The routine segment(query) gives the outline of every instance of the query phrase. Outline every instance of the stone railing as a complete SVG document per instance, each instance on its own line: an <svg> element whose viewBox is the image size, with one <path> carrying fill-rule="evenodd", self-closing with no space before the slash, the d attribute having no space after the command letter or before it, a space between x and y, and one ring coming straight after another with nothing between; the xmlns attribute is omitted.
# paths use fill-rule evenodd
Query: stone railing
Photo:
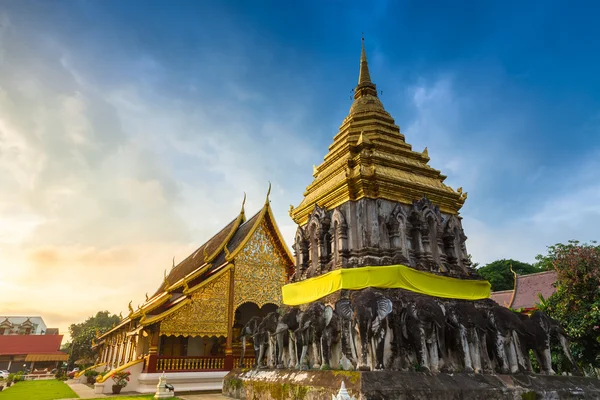
<svg viewBox="0 0 600 400"><path fill-rule="evenodd" d="M225 370L225 357L202 357L198 356L180 357L159 356L157 359L156 370L169 372L178 371L214 371Z"/></svg>

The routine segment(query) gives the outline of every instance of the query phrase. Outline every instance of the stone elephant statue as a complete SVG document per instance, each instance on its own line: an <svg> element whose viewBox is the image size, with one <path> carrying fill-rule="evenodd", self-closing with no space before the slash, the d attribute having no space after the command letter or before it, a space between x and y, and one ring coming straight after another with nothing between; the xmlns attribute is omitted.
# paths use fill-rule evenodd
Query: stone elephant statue
<svg viewBox="0 0 600 400"><path fill-rule="evenodd" d="M276 333L279 320L279 312L274 311L265 316L257 328L257 331L254 336L255 348L257 343L259 347L259 354L257 360L257 368L264 368L265 366L263 363L265 355L265 350L267 350L267 367L274 367L275 361L277 357L276 354L276 342L273 337Z"/></svg>
<svg viewBox="0 0 600 400"><path fill-rule="evenodd" d="M535 311L529 316L521 314L519 316L524 324L526 329L530 335L528 335L522 338L527 351L532 350L540 366L540 372L549 375L554 375L555 371L552 368L551 353L551 342L553 337L557 337L565 355L570 362L572 367L575 372L580 372L579 369L572 356L566 332L558 323L542 311Z"/></svg>
<svg viewBox="0 0 600 400"><path fill-rule="evenodd" d="M471 372L480 373L482 370L482 364L485 371L490 373L493 369L489 357L487 347L487 330L488 326L487 321L481 310L477 309L472 302L464 301L449 301L445 303L446 319L450 328L448 331L458 340L455 340L459 346L459 352L462 357L462 363L465 372Z"/></svg>
<svg viewBox="0 0 600 400"><path fill-rule="evenodd" d="M250 319L242 328L238 339L242 341L242 345L240 361L240 367L245 367L244 361L246 346L246 342L248 337L254 337L258 331L258 327L261 322L261 318L256 316ZM259 348L256 342L253 339L253 344L255 355L255 364L252 366L255 367L258 360L259 352Z"/></svg>
<svg viewBox="0 0 600 400"><path fill-rule="evenodd" d="M325 343L322 339L327 328L333 320L334 311L330 306L326 306L321 302L313 302L302 314L300 318L299 328L295 331L296 337L300 338L302 345L302 350L299 362L301 369L316 368L326 368L329 364L330 359L323 359L323 354L328 355L332 354L330 350L332 343ZM312 345L312 351L313 355L312 363L309 363L307 359L309 345ZM321 349L328 347L322 352Z"/></svg>
<svg viewBox="0 0 600 400"><path fill-rule="evenodd" d="M301 311L297 306L283 309L278 322L277 329L275 333L278 349L277 368L299 368L298 359L298 344L299 342L296 338L295 332L300 326L300 322L302 315Z"/></svg>
<svg viewBox="0 0 600 400"><path fill-rule="evenodd" d="M402 310L402 313L400 322L402 335L409 347L415 349L417 361L423 370L435 372L439 371L440 361L440 353L445 360L447 358L446 353L445 341L446 319L443 310L433 297L411 293L412 292L398 290L394 292L394 302L400 303L395 308Z"/></svg>
<svg viewBox="0 0 600 400"><path fill-rule="evenodd" d="M516 373L520 370L526 372L531 370L528 354L524 353L524 348L521 342L523 338L531 336L524 324L516 313L504 307L500 306L492 300L488 299L483 302L490 325L490 336L488 340L492 347L494 356L496 360L497 367L501 373Z"/></svg>
<svg viewBox="0 0 600 400"><path fill-rule="evenodd" d="M380 292L371 288L368 288L363 290L355 292L351 295L351 299L341 299L336 302L335 308L337 314L347 321L355 321L358 327L361 349L358 365L358 370L367 370L371 369L370 364L374 370L379 370L384 368L384 349L386 334L388 330L388 317L392 311L393 306L391 300ZM351 344L356 343L353 337L355 331L349 323L350 331L347 335L348 339ZM368 362L369 355L371 360Z"/></svg>

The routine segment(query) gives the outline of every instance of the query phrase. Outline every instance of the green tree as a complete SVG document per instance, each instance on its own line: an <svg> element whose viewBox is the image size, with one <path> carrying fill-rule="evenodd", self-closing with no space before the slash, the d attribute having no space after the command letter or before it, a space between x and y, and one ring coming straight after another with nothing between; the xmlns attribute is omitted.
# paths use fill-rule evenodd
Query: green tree
<svg viewBox="0 0 600 400"><path fill-rule="evenodd" d="M559 321L571 339L571 348L576 361L583 367L592 366L596 368L600 367L600 246L595 242L581 244L580 242L571 240L566 244L558 244L548 247L548 255L538 255L538 263L546 266L551 265L557 273L556 292L546 300L541 302L540 308L553 318ZM558 371L564 370L563 366L568 364L561 352L554 352L557 356L552 358Z"/></svg>
<svg viewBox="0 0 600 400"><path fill-rule="evenodd" d="M92 339L94 339L97 331L101 334L111 329L116 324L120 322L120 318L116 315L112 315L107 311L100 311L94 316L87 318L84 322L77 324L70 324L69 329L71 337L71 341L68 348L69 354L69 362L72 366L77 360L84 359L95 359L96 355L92 349Z"/></svg>
<svg viewBox="0 0 600 400"><path fill-rule="evenodd" d="M482 277L490 282L492 291L509 290L514 289L514 274L510 271L511 266L515 273L519 275L525 275L542 271L538 268L530 264L510 259L500 259L492 262L482 267L477 270L481 277Z"/></svg>

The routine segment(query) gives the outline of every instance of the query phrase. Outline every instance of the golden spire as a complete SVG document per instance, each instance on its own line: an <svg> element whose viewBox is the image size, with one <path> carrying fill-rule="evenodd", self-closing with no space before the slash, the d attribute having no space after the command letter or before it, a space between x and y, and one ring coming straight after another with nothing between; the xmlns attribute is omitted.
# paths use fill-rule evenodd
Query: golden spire
<svg viewBox="0 0 600 400"><path fill-rule="evenodd" d="M358 83L359 87L362 84L372 84L368 67L368 65L365 48L364 45L364 36L363 34L362 41L362 47L360 63L360 70Z"/></svg>

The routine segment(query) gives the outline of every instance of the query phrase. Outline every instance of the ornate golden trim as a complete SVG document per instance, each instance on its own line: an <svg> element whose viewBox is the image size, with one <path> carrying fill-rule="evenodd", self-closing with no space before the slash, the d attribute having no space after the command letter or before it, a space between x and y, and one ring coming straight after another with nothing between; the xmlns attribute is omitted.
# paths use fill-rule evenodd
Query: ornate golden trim
<svg viewBox="0 0 600 400"><path fill-rule="evenodd" d="M151 325L155 323L160 321L166 317L179 309L191 301L189 298L184 298L186 299L182 300L177 304L160 314L151 317L147 319L140 319L140 325L145 326Z"/></svg>
<svg viewBox="0 0 600 400"><path fill-rule="evenodd" d="M186 294L192 294L199 289L208 284L214 280L220 277L228 271L233 267L233 264L227 264L224 268L219 271L209 278L190 288Z"/></svg>

